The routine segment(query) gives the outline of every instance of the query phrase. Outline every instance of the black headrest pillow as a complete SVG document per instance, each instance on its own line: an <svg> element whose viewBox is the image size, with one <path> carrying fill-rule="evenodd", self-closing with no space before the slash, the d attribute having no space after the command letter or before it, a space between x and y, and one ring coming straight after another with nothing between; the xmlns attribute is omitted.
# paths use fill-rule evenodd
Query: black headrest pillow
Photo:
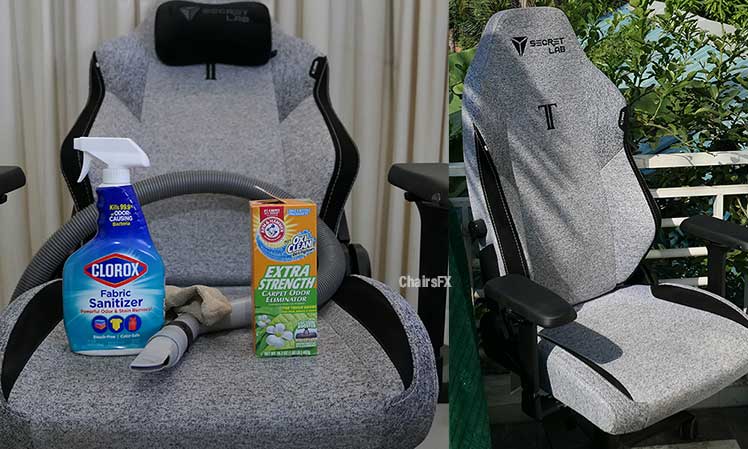
<svg viewBox="0 0 748 449"><path fill-rule="evenodd" d="M255 2L241 2L221 4L205 4L187 1L173 0L162 4L157 8L155 20L155 48L158 57L164 64L178 66L209 63L249 66L263 65L272 57L271 26L270 15L266 5Z"/></svg>

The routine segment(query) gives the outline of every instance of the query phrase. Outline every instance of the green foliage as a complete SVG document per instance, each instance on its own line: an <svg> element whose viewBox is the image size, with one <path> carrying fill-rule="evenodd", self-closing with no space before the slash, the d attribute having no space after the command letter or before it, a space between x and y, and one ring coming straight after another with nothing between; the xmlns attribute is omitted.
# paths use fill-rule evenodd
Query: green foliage
<svg viewBox="0 0 748 449"><path fill-rule="evenodd" d="M728 23L732 25L745 28L748 23L748 2L737 0L681 0L677 2L677 7L681 9L717 22Z"/></svg>
<svg viewBox="0 0 748 449"><path fill-rule="evenodd" d="M663 15L651 15L651 0L639 0L630 15L616 12L611 19L611 30L605 37L586 49L591 60L619 87L633 109L632 136L636 143L648 143L654 147L661 147L664 139L676 138L678 147L687 151L720 150L736 150L739 144L748 142L748 101L740 97L748 85L745 75L748 71L748 67L740 68L748 56L746 28L718 36L700 30L694 16L676 7L675 2L669 3Z"/></svg>
<svg viewBox="0 0 748 449"><path fill-rule="evenodd" d="M499 11L510 8L511 0L449 0L449 16L451 35L453 43L453 50L471 48L477 46L485 25L493 14ZM602 0L598 1L584 0L536 0L536 6L554 6L563 10L569 18L572 25L580 38L585 39L587 31L588 24L596 22L598 18L624 4L623 0Z"/></svg>
<svg viewBox="0 0 748 449"><path fill-rule="evenodd" d="M590 60L620 88L632 110L630 125L632 142L647 151L683 151L688 152L734 150L748 147L748 3L726 0L668 0L663 14L653 14L652 0L631 0L629 13L615 11L605 24L598 17L617 9L622 3L614 1L562 0L555 2L568 16ZM449 0L453 49L467 49L450 54L450 158L454 161L462 161L461 103L462 83L484 25L493 13L509 6L507 2L492 0ZM646 174L649 187L666 187L692 185L748 184L748 167L728 167L661 169ZM659 261L650 265L661 278L705 275L706 260L688 259ZM659 201L665 218L711 213L711 201L703 198ZM736 253L729 256L728 292L735 301L742 291L740 273L748 274L748 257ZM667 228L658 235L655 247L666 248L701 245L699 241L690 241L676 228ZM747 204L737 196L725 199L725 218L748 225ZM714 35L700 29L694 14L734 25L737 30ZM453 182L451 188L453 195L464 194L464 183ZM543 0L536 5L553 3Z"/></svg>

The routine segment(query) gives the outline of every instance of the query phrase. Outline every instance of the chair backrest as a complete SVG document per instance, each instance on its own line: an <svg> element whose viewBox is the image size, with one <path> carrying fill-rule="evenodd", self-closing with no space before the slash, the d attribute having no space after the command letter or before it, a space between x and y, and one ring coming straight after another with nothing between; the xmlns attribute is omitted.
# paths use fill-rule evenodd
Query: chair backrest
<svg viewBox="0 0 748 449"><path fill-rule="evenodd" d="M91 90L88 104L62 147L63 172L79 209L93 201L93 193L88 185L74 185L80 159L72 147L72 138L83 135L131 137L149 154L152 168L134 171L134 180L182 170L222 170L251 176L276 185L299 197L310 198L317 203L320 216L336 231L358 167L358 156L355 146L331 108L328 93L327 62L312 45L284 33L273 23L272 44L276 54L267 64L258 66L208 65L168 66L157 58L154 43L154 15L153 11L133 33L105 43L96 50L91 68ZM181 284L198 282L211 285L248 285L250 269L250 218L247 200L217 195L192 195L158 202L144 208L151 232L167 267L167 282ZM101 172L92 170L89 184L95 186L100 182Z"/></svg>
<svg viewBox="0 0 748 449"><path fill-rule="evenodd" d="M656 205L649 194L625 144L622 113L626 105L620 91L587 59L564 12L554 8L537 7L502 11L493 16L486 27L466 77L463 101L464 156L472 210L475 218L485 220L489 232L481 245L484 251L494 250L500 274L513 273L525 274L576 304L608 292L629 278L651 245L658 223Z"/></svg>

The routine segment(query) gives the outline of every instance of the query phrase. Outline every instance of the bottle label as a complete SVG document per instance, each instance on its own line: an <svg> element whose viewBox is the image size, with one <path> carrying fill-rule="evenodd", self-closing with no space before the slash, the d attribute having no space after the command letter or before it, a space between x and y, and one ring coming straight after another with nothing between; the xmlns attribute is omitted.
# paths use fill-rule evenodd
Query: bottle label
<svg viewBox="0 0 748 449"><path fill-rule="evenodd" d="M97 259L83 266L79 276L66 278L64 287L66 291L65 316L74 318L66 321L66 328L72 348L75 352L88 351L100 351L124 349L138 349L144 347L150 337L163 326L163 300L164 296L163 273L155 272L145 261L139 260L134 256L120 253L113 253ZM142 277L147 273L152 276Z"/></svg>
<svg viewBox="0 0 748 449"><path fill-rule="evenodd" d="M153 335L162 328L164 321L165 276L163 264L151 240L132 188L128 186L96 190L99 194L99 232L96 237L68 259L63 271L63 289L65 326L71 348L74 352L103 353L110 351L126 351L142 349Z"/></svg>

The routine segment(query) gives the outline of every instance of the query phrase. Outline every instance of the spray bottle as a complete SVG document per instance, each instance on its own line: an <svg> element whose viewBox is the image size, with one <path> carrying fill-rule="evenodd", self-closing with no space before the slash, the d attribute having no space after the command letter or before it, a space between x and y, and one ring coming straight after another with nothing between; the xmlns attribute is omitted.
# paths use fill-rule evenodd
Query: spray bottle
<svg viewBox="0 0 748 449"><path fill-rule="evenodd" d="M140 205L130 181L130 168L151 166L147 154L129 138L105 138L83 137L74 139L74 148L83 152L83 162L79 182L87 176L93 157L108 165L103 170L103 183L97 187L98 229L96 236L68 258L63 268L63 302L64 322L71 350L76 353L100 356L138 354L152 336L164 325L165 272L162 260L152 240Z"/></svg>

